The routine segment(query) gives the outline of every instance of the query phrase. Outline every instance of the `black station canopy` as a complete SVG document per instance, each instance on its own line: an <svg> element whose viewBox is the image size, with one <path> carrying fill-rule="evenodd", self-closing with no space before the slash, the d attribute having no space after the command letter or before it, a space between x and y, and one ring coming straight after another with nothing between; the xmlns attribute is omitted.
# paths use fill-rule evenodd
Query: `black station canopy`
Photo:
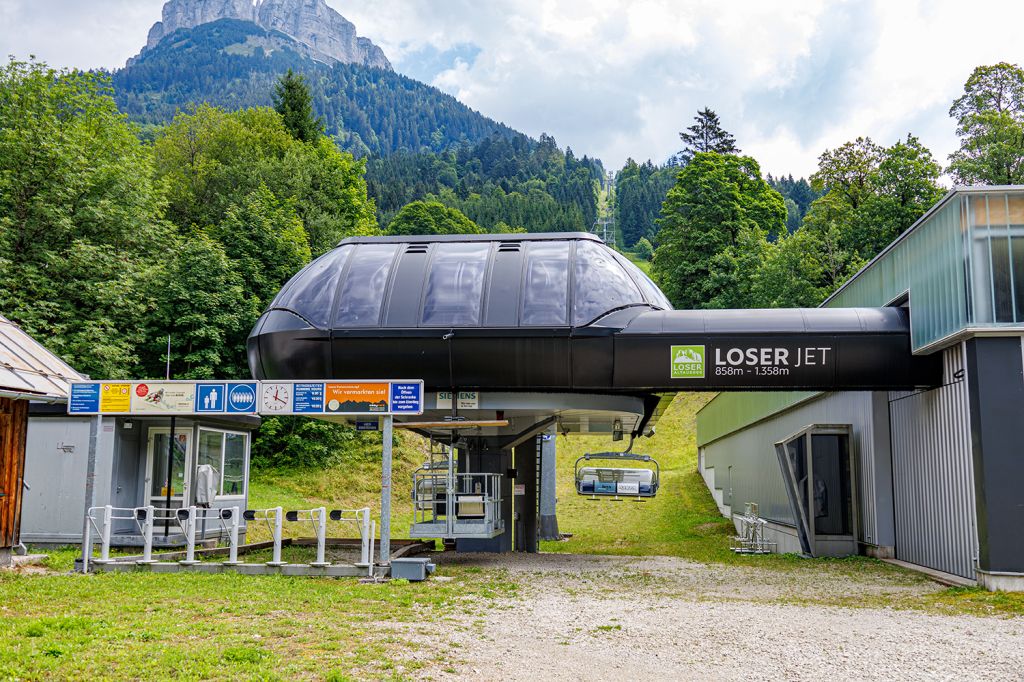
<svg viewBox="0 0 1024 682"><path fill-rule="evenodd" d="M897 390L941 384L940 358L911 354L908 312L903 309L674 310L658 287L632 263L589 233L547 233L350 238L294 276L260 318L248 339L249 364L258 380L423 378L427 391L461 390L623 394L641 396L692 390Z"/></svg>

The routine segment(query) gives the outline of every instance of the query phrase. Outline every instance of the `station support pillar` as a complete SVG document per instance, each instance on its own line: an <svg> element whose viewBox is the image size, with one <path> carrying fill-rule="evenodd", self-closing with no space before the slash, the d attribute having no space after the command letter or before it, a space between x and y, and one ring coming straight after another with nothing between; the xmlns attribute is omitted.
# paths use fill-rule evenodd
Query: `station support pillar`
<svg viewBox="0 0 1024 682"><path fill-rule="evenodd" d="M977 576L979 584L989 589L1024 591L1024 542L1020 531L1024 526L1024 505L1021 494L1024 489L1024 458L1021 454L1021 445L1024 441L1024 420L1021 415L1024 404L1024 362L1022 358L1022 337L978 337L966 341L968 384L971 420L971 432L979 549Z"/></svg>
<svg viewBox="0 0 1024 682"><path fill-rule="evenodd" d="M514 448L514 465L516 476L514 483L514 506L516 523L515 544L515 551L533 553L538 552L538 471L541 436L536 436Z"/></svg>
<svg viewBox="0 0 1024 682"><path fill-rule="evenodd" d="M539 510L539 540L561 540L556 513L556 433L552 431L541 436L540 453Z"/></svg>

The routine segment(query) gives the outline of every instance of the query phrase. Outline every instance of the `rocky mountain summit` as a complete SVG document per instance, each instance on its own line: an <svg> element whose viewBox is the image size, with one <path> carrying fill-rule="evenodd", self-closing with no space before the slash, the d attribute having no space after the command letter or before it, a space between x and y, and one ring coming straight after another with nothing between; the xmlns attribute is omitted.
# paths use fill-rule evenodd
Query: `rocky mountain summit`
<svg viewBox="0 0 1024 682"><path fill-rule="evenodd" d="M180 29L187 29L224 19L233 19L251 22L267 30L283 33L305 46L313 58L329 64L337 63L356 64L388 70L393 70L382 50L368 39L357 35L355 26L326 4L325 0L170 0L163 6L162 19L151 28L143 53L154 48L162 39Z"/></svg>

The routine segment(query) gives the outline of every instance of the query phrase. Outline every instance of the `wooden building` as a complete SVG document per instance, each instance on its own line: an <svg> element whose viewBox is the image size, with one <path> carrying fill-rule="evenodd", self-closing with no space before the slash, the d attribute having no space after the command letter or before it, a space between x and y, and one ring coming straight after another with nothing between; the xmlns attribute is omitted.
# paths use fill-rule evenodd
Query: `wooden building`
<svg viewBox="0 0 1024 682"><path fill-rule="evenodd" d="M18 549L24 478L29 403L66 403L69 393L70 382L84 379L79 374L10 321L0 315L0 565L10 564L12 552Z"/></svg>

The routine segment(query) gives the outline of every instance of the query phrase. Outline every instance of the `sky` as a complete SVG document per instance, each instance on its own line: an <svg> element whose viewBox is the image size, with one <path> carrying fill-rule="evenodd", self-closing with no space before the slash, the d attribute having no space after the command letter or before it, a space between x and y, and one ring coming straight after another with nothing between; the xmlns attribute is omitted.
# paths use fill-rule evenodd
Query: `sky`
<svg viewBox="0 0 1024 682"><path fill-rule="evenodd" d="M975 66L1005 61L1024 64L1024 1L874 0L454 0L326 0L383 49L398 71L436 86L484 114L536 137L544 131L580 155L598 156L612 170L629 159L663 161L680 147L678 134L702 107L714 109L743 152L757 158L765 172L803 176L813 173L820 153L862 135L888 145L912 132L943 162L958 144L948 110ZM162 0L0 0L0 52L24 58L31 54L55 66L118 68L144 44L149 26L159 18Z"/></svg>

